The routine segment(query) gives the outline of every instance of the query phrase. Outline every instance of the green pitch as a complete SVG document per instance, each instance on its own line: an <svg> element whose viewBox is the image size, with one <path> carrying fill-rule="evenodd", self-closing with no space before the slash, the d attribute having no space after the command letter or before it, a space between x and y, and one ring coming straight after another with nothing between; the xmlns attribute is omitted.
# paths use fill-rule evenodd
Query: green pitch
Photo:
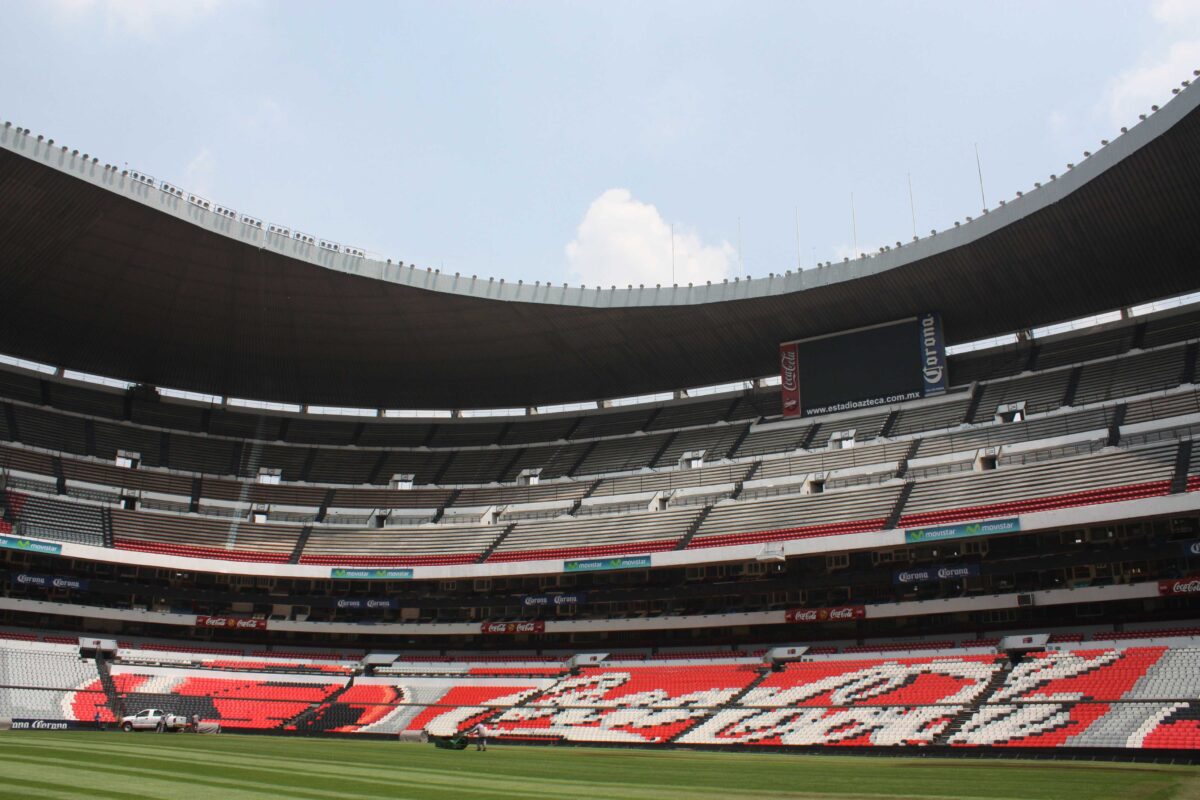
<svg viewBox="0 0 1200 800"><path fill-rule="evenodd" d="M770 800L778 798L964 798L1028 800L1159 800L1200 798L1200 768L1093 763L949 760L771 754L496 746L484 753L437 750L431 745L359 740L175 734L22 731L0 734L0 798L135 798L245 800L268 798L335 800L346 798L479 800L483 799L646 800L693 798L716 800Z"/></svg>

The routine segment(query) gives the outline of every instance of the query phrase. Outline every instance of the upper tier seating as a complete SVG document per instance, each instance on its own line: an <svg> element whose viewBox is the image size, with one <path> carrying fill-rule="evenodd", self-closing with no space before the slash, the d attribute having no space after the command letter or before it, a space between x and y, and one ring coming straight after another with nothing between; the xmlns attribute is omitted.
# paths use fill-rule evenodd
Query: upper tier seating
<svg viewBox="0 0 1200 800"><path fill-rule="evenodd" d="M704 519L688 547L695 548L742 544L881 529L890 511L895 505L901 489L898 483L884 486L807 495L792 495L773 499L750 501L723 501L713 506L711 513Z"/></svg>
<svg viewBox="0 0 1200 800"><path fill-rule="evenodd" d="M315 526L299 559L302 564L405 566L474 563L484 551L504 530L503 526L428 525L412 528L393 527L356 531L344 531Z"/></svg>
<svg viewBox="0 0 1200 800"><path fill-rule="evenodd" d="M1021 465L1012 464L990 471L959 474L917 482L905 506L901 527L918 527L969 519L1148 496L1167 493L1173 469L1176 449L1171 443L1128 450L1113 448L1094 455Z"/></svg>
<svg viewBox="0 0 1200 800"><path fill-rule="evenodd" d="M1026 376L984 384L983 391L975 413L971 421L976 423L990 421L995 414L998 406L1024 401L1026 413L1037 413L1052 410L1062 405L1070 375L1070 370L1063 369L1049 372L1041 372Z"/></svg>
<svg viewBox="0 0 1200 800"><path fill-rule="evenodd" d="M553 559L608 555L620 553L643 553L672 549L687 531L700 512L697 508L635 514L594 515L558 518L545 521L521 521L489 557L489 561L526 560L536 558Z"/></svg>
<svg viewBox="0 0 1200 800"><path fill-rule="evenodd" d="M24 536L45 538L103 547L104 543L103 517L101 509L87 505L63 501L37 495L6 491L6 506L15 521L17 533Z"/></svg>
<svg viewBox="0 0 1200 800"><path fill-rule="evenodd" d="M778 392L772 388L582 414L552 414L542 419L346 420L154 401L144 391L130 392L14 373L0 374L0 434L21 444L0 446L10 519L31 536L190 556L283 562L295 555L306 563L458 564L489 556L493 561L649 552L676 547L705 514L689 545L694 548L876 530L900 513L899 526L916 526L1161 495L1168 491L1179 440L1200 433L1187 419L1149 426L1142 423L1200 413L1200 394L1177 383L1192 379L1200 312L1191 310L1091 331L952 357L950 374L957 384L946 397L807 420L767 421L778 414ZM997 405L1021 401L1033 417L1020 422L994 423ZM998 469L975 473L975 452L982 447L1000 447ZM138 452L143 469L121 469L112 463L120 450ZM683 453L705 451L703 469L678 468ZM896 505L906 458L912 492L901 509ZM415 476L413 490L383 489L397 474ZM281 471L280 485L253 483L262 468ZM541 469L541 483L516 486L518 474ZM808 495L804 477L824 479L824 494ZM1104 448L1122 415L1121 448ZM855 431L853 448L831 441L831 435ZM317 528L301 554L296 548L306 526ZM248 521L252 505L268 519L260 525ZM662 502L662 512L640 510Z"/></svg>
<svg viewBox="0 0 1200 800"><path fill-rule="evenodd" d="M736 464L712 466L702 468L649 472L626 476L603 478L591 495L593 497L607 495L622 495L661 491L695 487L707 484L720 484L734 482L743 479L748 470L748 464Z"/></svg>
<svg viewBox="0 0 1200 800"><path fill-rule="evenodd" d="M294 548L301 531L301 526L278 524L259 524L217 517L183 516L130 511L111 509L114 546L118 548L174 555L242 561L286 562Z"/></svg>
<svg viewBox="0 0 1200 800"><path fill-rule="evenodd" d="M1114 398L1164 389L1179 385L1184 369L1185 346L1176 346L1086 365L1083 369L1072 404L1078 405L1109 400Z"/></svg>
<svg viewBox="0 0 1200 800"><path fill-rule="evenodd" d="M833 447L829 449L797 454L785 458L765 459L754 476L755 480L825 472L850 467L900 462L909 449L909 442L866 444L846 448Z"/></svg>

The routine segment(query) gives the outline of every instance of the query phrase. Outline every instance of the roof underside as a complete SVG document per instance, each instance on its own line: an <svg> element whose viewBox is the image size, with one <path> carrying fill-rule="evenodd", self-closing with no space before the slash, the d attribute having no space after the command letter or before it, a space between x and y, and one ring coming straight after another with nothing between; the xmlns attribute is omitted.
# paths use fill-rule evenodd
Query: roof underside
<svg viewBox="0 0 1200 800"><path fill-rule="evenodd" d="M866 277L757 298L710 303L610 308L504 301L423 289L339 272L220 235L0 147L0 352L68 368L145 383L221 395L308 404L400 408L463 408L525 406L622 396L731 381L775 372L778 343L939 310L950 343L978 339L1195 290L1200 284L1200 111L1192 110L1176 124L1065 197L969 243Z"/></svg>

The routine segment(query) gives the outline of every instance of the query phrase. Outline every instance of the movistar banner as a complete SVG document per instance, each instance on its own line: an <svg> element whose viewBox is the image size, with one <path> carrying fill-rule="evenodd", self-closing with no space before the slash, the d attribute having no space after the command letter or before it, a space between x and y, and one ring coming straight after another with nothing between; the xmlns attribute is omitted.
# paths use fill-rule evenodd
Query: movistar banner
<svg viewBox="0 0 1200 800"><path fill-rule="evenodd" d="M89 587L89 581L74 578L23 573L16 573L10 577L14 584L28 586L36 586L45 588L64 589L86 591Z"/></svg>
<svg viewBox="0 0 1200 800"><path fill-rule="evenodd" d="M951 539L1017 532L1020 530L1019 518L1004 518L979 522L949 525L928 528L910 529L905 530L905 543L918 543L933 542Z"/></svg>
<svg viewBox="0 0 1200 800"><path fill-rule="evenodd" d="M522 605L529 607L556 606L579 604L585 603L587 594L578 592L576 593L567 593L544 595L527 595L522 598Z"/></svg>
<svg viewBox="0 0 1200 800"><path fill-rule="evenodd" d="M899 585L904 585L933 582L958 580L966 578L979 576L980 568L978 564L962 564L960 565L948 565L921 567L893 572L893 583Z"/></svg>
<svg viewBox="0 0 1200 800"><path fill-rule="evenodd" d="M335 607L342 610L389 610L398 608L399 606L397 601L393 599L373 598L340 598L336 600Z"/></svg>
<svg viewBox="0 0 1200 800"><path fill-rule="evenodd" d="M413 570L409 568L397 569L369 569L333 568L329 576L334 579L361 580L405 580L413 578Z"/></svg>
<svg viewBox="0 0 1200 800"><path fill-rule="evenodd" d="M640 556L564 561L564 572L583 572L613 570L643 568L651 567L651 559L650 555Z"/></svg>
<svg viewBox="0 0 1200 800"><path fill-rule="evenodd" d="M63 552L61 544L20 537L14 537L0 534L0 547L9 549L55 555L59 555Z"/></svg>

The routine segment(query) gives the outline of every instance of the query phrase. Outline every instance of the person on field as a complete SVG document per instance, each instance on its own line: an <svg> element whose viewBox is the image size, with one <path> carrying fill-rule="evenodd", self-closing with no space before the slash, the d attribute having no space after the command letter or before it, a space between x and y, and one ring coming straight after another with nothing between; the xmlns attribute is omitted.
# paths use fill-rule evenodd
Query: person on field
<svg viewBox="0 0 1200 800"><path fill-rule="evenodd" d="M477 751L486 751L487 747L487 737L490 732L483 722L479 722L471 732L476 738Z"/></svg>

